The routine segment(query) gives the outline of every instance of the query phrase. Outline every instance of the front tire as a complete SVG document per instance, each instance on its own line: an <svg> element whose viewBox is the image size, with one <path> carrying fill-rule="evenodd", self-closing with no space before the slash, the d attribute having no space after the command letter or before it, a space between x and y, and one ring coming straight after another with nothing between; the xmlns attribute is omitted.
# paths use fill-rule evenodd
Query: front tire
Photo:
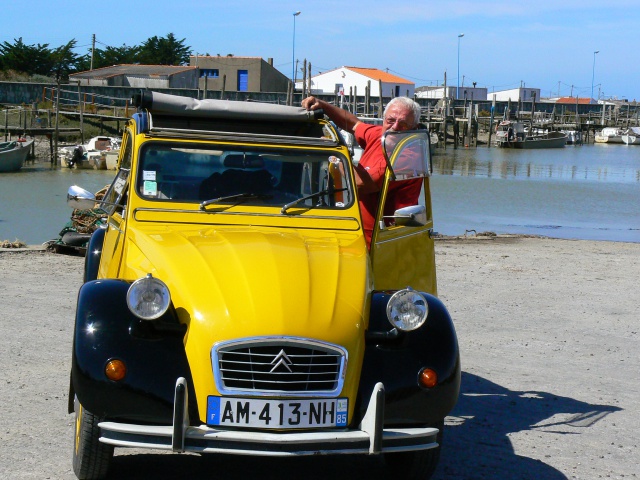
<svg viewBox="0 0 640 480"><path fill-rule="evenodd" d="M114 452L114 447L103 443L99 442L100 432L98 425L100 420L90 412L84 409L76 397L74 403L75 417L73 463L73 469L75 474L79 480L100 480L106 478Z"/></svg>
<svg viewBox="0 0 640 480"><path fill-rule="evenodd" d="M444 419L432 426L439 429L437 436L438 447L426 450L394 453L388 453L384 455L385 461L390 474L401 477L408 480L426 480L430 478L436 470L439 460L443 437Z"/></svg>

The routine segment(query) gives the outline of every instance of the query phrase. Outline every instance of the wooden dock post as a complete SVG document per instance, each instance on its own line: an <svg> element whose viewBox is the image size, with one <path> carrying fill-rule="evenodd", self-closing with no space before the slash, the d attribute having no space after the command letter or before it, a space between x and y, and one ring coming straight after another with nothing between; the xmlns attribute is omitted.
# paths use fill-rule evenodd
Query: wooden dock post
<svg viewBox="0 0 640 480"><path fill-rule="evenodd" d="M84 144L84 138L83 121L83 117L84 107L83 102L80 101L80 85L78 82L78 86L79 108L79 114L80 132L81 144Z"/></svg>
<svg viewBox="0 0 640 480"><path fill-rule="evenodd" d="M302 71L303 75L302 82L302 96L304 99L307 95L306 94L306 80L307 62L306 57L303 61L303 66Z"/></svg>
<svg viewBox="0 0 640 480"><path fill-rule="evenodd" d="M352 109L353 114L357 116L357 87L358 86L354 85L353 108L353 111Z"/></svg>
<svg viewBox="0 0 640 480"><path fill-rule="evenodd" d="M56 93L55 114L55 124L53 152L52 155L51 162L53 166L57 166L58 145L59 123L59 108L60 86L60 82L58 78Z"/></svg>
<svg viewBox="0 0 640 480"><path fill-rule="evenodd" d="M487 147L490 148L491 146L491 139L493 131L494 116L495 112L496 104L496 96L497 95L493 94L492 104L490 114L489 130Z"/></svg>
<svg viewBox="0 0 640 480"><path fill-rule="evenodd" d="M382 87L382 82L383 81L379 80L379 103L378 114L378 118L383 118L383 106Z"/></svg>
<svg viewBox="0 0 640 480"><path fill-rule="evenodd" d="M369 116L370 110L369 106L370 100L370 96L371 82L369 79L365 88L365 108L364 112L365 116Z"/></svg>

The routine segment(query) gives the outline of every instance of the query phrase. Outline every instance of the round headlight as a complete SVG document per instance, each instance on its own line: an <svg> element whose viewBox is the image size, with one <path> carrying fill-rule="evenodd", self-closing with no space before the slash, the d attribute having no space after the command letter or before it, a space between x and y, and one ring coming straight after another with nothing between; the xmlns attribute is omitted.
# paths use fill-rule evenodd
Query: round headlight
<svg viewBox="0 0 640 480"><path fill-rule="evenodd" d="M411 289L405 289L397 292L390 298L387 307L387 316L391 324L399 330L404 331L409 331L414 330L422 326L426 320L428 313L428 305L426 300L423 295Z"/></svg>
<svg viewBox="0 0 640 480"><path fill-rule="evenodd" d="M170 303L170 294L167 286L160 280L155 278L150 273L146 277L135 281L129 288L127 295L127 303L131 312L138 317L144 320L153 320L158 318L166 312Z"/></svg>

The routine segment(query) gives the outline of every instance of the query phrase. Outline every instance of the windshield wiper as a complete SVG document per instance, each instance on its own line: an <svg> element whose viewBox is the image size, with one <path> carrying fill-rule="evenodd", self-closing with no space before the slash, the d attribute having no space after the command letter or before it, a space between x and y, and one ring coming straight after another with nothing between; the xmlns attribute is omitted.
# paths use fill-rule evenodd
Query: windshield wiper
<svg viewBox="0 0 640 480"><path fill-rule="evenodd" d="M332 194L337 192L345 191L349 189L345 188L336 189L330 188L332 189L325 189L311 194L297 199L291 202L284 205L281 210L281 213L284 214L292 207L304 201L320 196ZM316 206L314 205L307 208L312 208Z"/></svg>
<svg viewBox="0 0 640 480"><path fill-rule="evenodd" d="M206 210L207 206L218 203L233 200L240 200L242 201L252 199L261 199L272 198L272 195L262 195L250 193L241 193L239 194L230 195L204 201L200 205L200 210ZM236 203L241 203L240 201Z"/></svg>

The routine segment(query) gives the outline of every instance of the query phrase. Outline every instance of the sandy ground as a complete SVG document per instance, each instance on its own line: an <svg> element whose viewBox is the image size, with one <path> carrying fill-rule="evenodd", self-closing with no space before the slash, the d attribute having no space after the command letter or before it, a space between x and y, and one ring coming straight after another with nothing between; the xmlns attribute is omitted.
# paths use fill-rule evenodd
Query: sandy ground
<svg viewBox="0 0 640 480"><path fill-rule="evenodd" d="M434 479L627 479L640 477L640 419L639 300L640 244L500 237L479 239L448 239L436 241L440 294L456 321L463 363L463 385L459 403L447 421L442 458ZM76 295L81 282L82 258L35 251L0 250L0 310L3 333L0 337L1 403L3 411L0 422L0 479L71 479L72 417L66 413L71 342ZM216 478L221 479L252 478L268 479L385 478L376 459L347 457L280 460L232 457L166 454L118 449L113 464L113 478L128 479Z"/></svg>

